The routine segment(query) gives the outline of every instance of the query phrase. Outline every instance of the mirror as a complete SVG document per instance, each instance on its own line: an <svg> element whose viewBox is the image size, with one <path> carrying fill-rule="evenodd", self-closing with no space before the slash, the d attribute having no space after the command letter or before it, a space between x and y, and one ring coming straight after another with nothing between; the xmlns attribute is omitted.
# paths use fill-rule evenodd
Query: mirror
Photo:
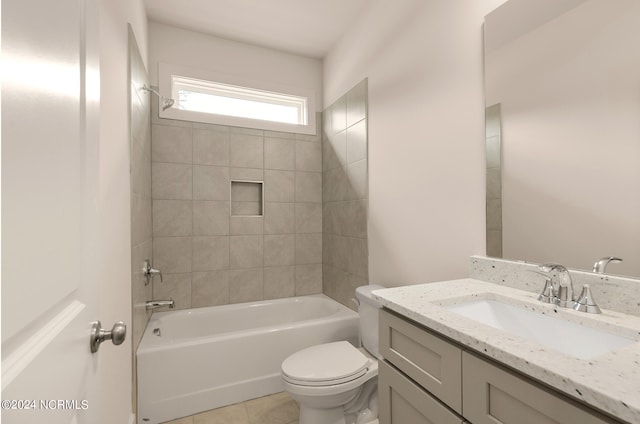
<svg viewBox="0 0 640 424"><path fill-rule="evenodd" d="M596 260L606 256L619 256L624 262L609 264L606 273L640 277L640 47L640 2L632 0L509 0L485 18L485 79L487 120L487 255L539 263L557 262L571 268L591 271Z"/></svg>

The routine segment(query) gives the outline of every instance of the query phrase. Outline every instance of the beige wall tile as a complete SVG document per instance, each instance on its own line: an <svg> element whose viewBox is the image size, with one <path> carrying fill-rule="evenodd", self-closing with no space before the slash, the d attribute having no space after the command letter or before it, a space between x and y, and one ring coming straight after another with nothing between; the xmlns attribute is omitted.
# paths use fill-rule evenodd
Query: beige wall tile
<svg viewBox="0 0 640 424"><path fill-rule="evenodd" d="M234 180L257 181L264 181L264 169L260 168L258 169L248 168L244 168L230 167L230 178Z"/></svg>
<svg viewBox="0 0 640 424"><path fill-rule="evenodd" d="M230 236L230 255L229 264L231 269L238 269L262 267L263 265L263 236L259 235L244 235L240 236Z"/></svg>
<svg viewBox="0 0 640 424"><path fill-rule="evenodd" d="M264 235L264 266L275 266L294 265L295 261L295 242L294 235Z"/></svg>
<svg viewBox="0 0 640 424"><path fill-rule="evenodd" d="M323 264L308 264L306 265L295 265L295 292L296 296L323 293Z"/></svg>
<svg viewBox="0 0 640 424"><path fill-rule="evenodd" d="M346 96L344 96L339 99L333 103L330 110L331 116L331 129L334 134L341 131L345 130L347 126L346 121Z"/></svg>
<svg viewBox="0 0 640 424"><path fill-rule="evenodd" d="M178 274L164 274L162 283L159 278L154 278L153 285L153 300L165 300L172 299L175 303L175 309L187 309L192 307L191 302L191 273L182 273ZM169 310L168 306L157 310Z"/></svg>
<svg viewBox="0 0 640 424"><path fill-rule="evenodd" d="M323 226L323 233L339 235L346 235L347 219L347 202L343 201L338 202L327 202L323 203L323 212L322 216Z"/></svg>
<svg viewBox="0 0 640 424"><path fill-rule="evenodd" d="M322 174L319 172L295 172L295 202L316 202L318 203L322 202Z"/></svg>
<svg viewBox="0 0 640 424"><path fill-rule="evenodd" d="M295 169L299 171L305 171L322 172L322 148L321 143L302 141L296 141L295 148Z"/></svg>
<svg viewBox="0 0 640 424"><path fill-rule="evenodd" d="M230 303L237 303L263 300L263 268L245 269L230 270Z"/></svg>
<svg viewBox="0 0 640 424"><path fill-rule="evenodd" d="M291 171L287 171L265 170L265 185L264 187L265 201L292 202L294 201L294 180L295 173Z"/></svg>
<svg viewBox="0 0 640 424"><path fill-rule="evenodd" d="M220 270L222 271L198 272L193 272L192 276L191 299L192 308L229 304L229 270Z"/></svg>
<svg viewBox="0 0 640 424"><path fill-rule="evenodd" d="M192 232L192 202L180 200L153 200L153 236L190 236Z"/></svg>
<svg viewBox="0 0 640 424"><path fill-rule="evenodd" d="M152 161L157 162L163 162L191 164L193 157L192 132L192 128L188 127L181 127L153 124L152 127Z"/></svg>
<svg viewBox="0 0 640 424"><path fill-rule="evenodd" d="M367 238L367 215L368 199L362 199L360 200L356 200L345 202L346 210L347 224L345 230L345 235L354 237L363 238Z"/></svg>
<svg viewBox="0 0 640 424"><path fill-rule="evenodd" d="M322 263L328 265L347 271L347 237L329 234L323 234L323 258Z"/></svg>
<svg viewBox="0 0 640 424"><path fill-rule="evenodd" d="M489 137L486 140L486 163L487 168L501 168L501 138L498 134L497 136Z"/></svg>
<svg viewBox="0 0 640 424"><path fill-rule="evenodd" d="M345 170L341 167L339 167L323 172L323 177L322 198L323 202L336 201L342 201L347 199L347 176Z"/></svg>
<svg viewBox="0 0 640 424"><path fill-rule="evenodd" d="M489 199L501 199L501 170L498 168L486 169L486 197Z"/></svg>
<svg viewBox="0 0 640 424"><path fill-rule="evenodd" d="M328 138L330 148L334 153L334 155L331 155L332 162L328 163L326 169L331 169L342 166L346 166L347 162L347 134L346 129L340 132L332 135Z"/></svg>
<svg viewBox="0 0 640 424"><path fill-rule="evenodd" d="M361 120L361 121L347 129L347 163L353 163L367 158L367 120Z"/></svg>
<svg viewBox="0 0 640 424"><path fill-rule="evenodd" d="M487 199L486 204L487 230L502 230L502 212L501 199Z"/></svg>
<svg viewBox="0 0 640 424"><path fill-rule="evenodd" d="M231 201L231 212L232 216L239 217L257 217L263 215L262 206L262 202L251 202L253 201L245 202L241 202Z"/></svg>
<svg viewBox="0 0 640 424"><path fill-rule="evenodd" d="M295 229L296 233L320 233L322 230L322 205L319 203L295 203Z"/></svg>
<svg viewBox="0 0 640 424"><path fill-rule="evenodd" d="M295 170L295 140L278 138L265 137L264 144L264 165L265 169L280 170Z"/></svg>
<svg viewBox="0 0 640 424"><path fill-rule="evenodd" d="M132 230L132 245L136 245L149 239L152 237L152 200L146 196L133 193L131 195L131 208Z"/></svg>
<svg viewBox="0 0 640 424"><path fill-rule="evenodd" d="M368 248L366 239L353 238L349 237L347 240L347 270L349 273L365 279L368 279Z"/></svg>
<svg viewBox="0 0 640 424"><path fill-rule="evenodd" d="M193 164L207 165L229 166L230 162L229 129L226 127L219 127L217 128L204 129L196 128L193 129Z"/></svg>
<svg viewBox="0 0 640 424"><path fill-rule="evenodd" d="M368 195L368 177L367 160L362 160L348 165L347 178L348 182L347 187L347 200L366 199Z"/></svg>
<svg viewBox="0 0 640 424"><path fill-rule="evenodd" d="M295 264L317 264L322 263L322 233L316 233L314 234L296 234L295 239Z"/></svg>
<svg viewBox="0 0 640 424"><path fill-rule="evenodd" d="M229 167L193 165L193 200L211 200L230 201L230 188Z"/></svg>
<svg viewBox="0 0 640 424"><path fill-rule="evenodd" d="M263 136L264 134L265 139L268 138L275 138L286 139L295 140L296 136L296 134L295 133L285 132L275 131L265 130Z"/></svg>
<svg viewBox="0 0 640 424"><path fill-rule="evenodd" d="M265 234L281 234L294 233L294 203L269 202L265 202L264 229Z"/></svg>
<svg viewBox="0 0 640 424"><path fill-rule="evenodd" d="M155 199L163 199L188 200L192 198L192 165L154 162L152 165L152 197Z"/></svg>
<svg viewBox="0 0 640 424"><path fill-rule="evenodd" d="M236 167L259 168L263 168L263 158L264 154L263 139L261 135L240 134L233 132L230 135L230 165Z"/></svg>
<svg viewBox="0 0 640 424"><path fill-rule="evenodd" d="M273 299L291 297L295 295L295 267L291 266L284 266L280 267L264 267L264 299Z"/></svg>
<svg viewBox="0 0 640 424"><path fill-rule="evenodd" d="M501 258L503 253L502 252L502 231L498 230L487 230L487 256Z"/></svg>
<svg viewBox="0 0 640 424"><path fill-rule="evenodd" d="M230 218L229 201L193 201L193 236L228 235L230 230Z"/></svg>
<svg viewBox="0 0 640 424"><path fill-rule="evenodd" d="M264 230L264 217L242 216L231 216L231 235L259 235L263 234Z"/></svg>
<svg viewBox="0 0 640 424"><path fill-rule="evenodd" d="M191 237L154 237L153 242L153 266L158 269L164 274L191 272L192 252Z"/></svg>
<svg viewBox="0 0 640 424"><path fill-rule="evenodd" d="M224 269L228 269L229 265L229 236L194 236L192 241L193 249L193 271L211 271Z"/></svg>

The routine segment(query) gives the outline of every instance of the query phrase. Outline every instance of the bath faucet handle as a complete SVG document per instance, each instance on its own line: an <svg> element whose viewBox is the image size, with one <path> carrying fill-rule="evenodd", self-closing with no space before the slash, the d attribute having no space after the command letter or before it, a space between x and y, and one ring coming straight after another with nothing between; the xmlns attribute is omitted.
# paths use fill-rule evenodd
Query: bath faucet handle
<svg viewBox="0 0 640 424"><path fill-rule="evenodd" d="M573 308L578 311L597 314L601 313L600 307L596 304L594 300L588 284L584 284L582 291L580 295L576 301Z"/></svg>
<svg viewBox="0 0 640 424"><path fill-rule="evenodd" d="M145 282L145 286L149 284L155 275L159 275L161 283L163 282L163 277L161 271L152 267L151 262L147 259L145 259L143 265L143 276L144 274L146 280Z"/></svg>
<svg viewBox="0 0 640 424"><path fill-rule="evenodd" d="M534 270L527 270L530 272L544 277L545 281L545 285L542 291L538 297L538 300L544 303L555 303L557 296L557 294L552 283L551 276L548 274L540 271Z"/></svg>

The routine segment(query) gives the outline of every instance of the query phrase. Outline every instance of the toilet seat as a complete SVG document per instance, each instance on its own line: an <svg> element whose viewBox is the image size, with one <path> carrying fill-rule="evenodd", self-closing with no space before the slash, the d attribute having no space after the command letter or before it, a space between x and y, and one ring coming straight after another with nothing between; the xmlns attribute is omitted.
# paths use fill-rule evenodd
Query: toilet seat
<svg viewBox="0 0 640 424"><path fill-rule="evenodd" d="M359 378L367 373L372 361L347 341L339 341L310 347L295 353L286 359L282 365L282 375L285 380L292 384L304 386L326 386L342 384Z"/></svg>

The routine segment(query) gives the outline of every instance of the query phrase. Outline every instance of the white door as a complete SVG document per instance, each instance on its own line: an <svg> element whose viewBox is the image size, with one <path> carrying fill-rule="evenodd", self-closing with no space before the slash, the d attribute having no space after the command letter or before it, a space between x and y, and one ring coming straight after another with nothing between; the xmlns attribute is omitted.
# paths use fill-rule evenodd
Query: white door
<svg viewBox="0 0 640 424"><path fill-rule="evenodd" d="M2 380L2 420L3 424L22 423L100 423L98 355L90 353L89 342L90 323L99 319L98 300L98 220L99 86L98 5L96 0L2 0Z"/></svg>

